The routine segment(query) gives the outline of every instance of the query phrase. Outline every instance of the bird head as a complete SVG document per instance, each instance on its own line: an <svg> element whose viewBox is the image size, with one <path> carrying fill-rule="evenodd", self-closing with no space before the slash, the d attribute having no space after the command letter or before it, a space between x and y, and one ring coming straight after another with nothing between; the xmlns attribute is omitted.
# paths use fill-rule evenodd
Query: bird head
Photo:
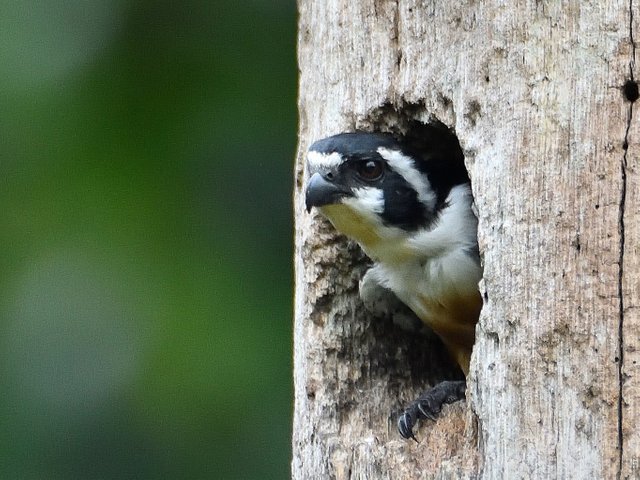
<svg viewBox="0 0 640 480"><path fill-rule="evenodd" d="M443 142L433 141L432 148L427 147L420 150L387 133L353 132L335 135L315 142L311 145L307 156L308 182L306 186L306 205L308 212L315 206L325 215L338 230L354 239L364 247L371 247L382 241L393 241L406 237L417 230L425 228L435 221L453 185L468 182L466 171L453 166L454 162L441 147Z"/></svg>

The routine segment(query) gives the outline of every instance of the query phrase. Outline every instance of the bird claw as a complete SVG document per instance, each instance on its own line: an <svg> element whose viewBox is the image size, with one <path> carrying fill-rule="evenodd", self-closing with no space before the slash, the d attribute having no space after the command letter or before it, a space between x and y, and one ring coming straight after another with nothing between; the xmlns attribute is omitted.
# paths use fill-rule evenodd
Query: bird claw
<svg viewBox="0 0 640 480"><path fill-rule="evenodd" d="M401 436L406 439L410 438L417 442L413 429L418 420L425 419L436 420L441 410L443 404L448 404L465 398L466 385L464 381L446 381L438 384L424 393L401 414L398 420L398 430Z"/></svg>
<svg viewBox="0 0 640 480"><path fill-rule="evenodd" d="M419 443L413 432L413 428L416 419L412 416L409 410L405 410L405 412L399 417L398 422L398 429L400 434L403 438L407 439L411 438L417 443Z"/></svg>

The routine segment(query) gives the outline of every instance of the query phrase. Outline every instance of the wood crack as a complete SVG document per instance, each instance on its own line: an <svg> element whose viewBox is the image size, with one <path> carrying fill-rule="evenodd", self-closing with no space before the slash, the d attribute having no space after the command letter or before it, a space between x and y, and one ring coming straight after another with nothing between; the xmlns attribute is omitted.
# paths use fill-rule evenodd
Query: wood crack
<svg viewBox="0 0 640 480"><path fill-rule="evenodd" d="M623 145L624 152L621 164L621 194L619 210L619 226L620 242L618 287L619 303L618 342L618 386L619 390L618 401L618 439L619 451L617 479L621 478L623 469L624 453L623 411L624 401L623 395L624 379L624 318L625 314L624 293L624 264L625 242L625 211L627 192L627 169L629 141L629 133L633 116L633 105L636 98L629 98L627 84L637 85L634 77L635 59L635 46L633 26L633 0L629 0L629 40L631 44L631 57L629 63L629 71L630 79L625 85L625 95L629 103L626 128Z"/></svg>

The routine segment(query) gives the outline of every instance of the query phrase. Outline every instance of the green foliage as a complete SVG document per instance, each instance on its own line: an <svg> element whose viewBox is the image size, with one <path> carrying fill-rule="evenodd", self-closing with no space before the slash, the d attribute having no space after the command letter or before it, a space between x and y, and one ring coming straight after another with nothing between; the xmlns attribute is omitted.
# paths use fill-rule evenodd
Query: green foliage
<svg viewBox="0 0 640 480"><path fill-rule="evenodd" d="M41 479L126 479L285 478L289 472L291 408L291 176L295 139L295 6L293 1L215 1L71 0L54 2L0 0L0 111L0 225L0 414L4 420L0 435L0 478Z"/></svg>

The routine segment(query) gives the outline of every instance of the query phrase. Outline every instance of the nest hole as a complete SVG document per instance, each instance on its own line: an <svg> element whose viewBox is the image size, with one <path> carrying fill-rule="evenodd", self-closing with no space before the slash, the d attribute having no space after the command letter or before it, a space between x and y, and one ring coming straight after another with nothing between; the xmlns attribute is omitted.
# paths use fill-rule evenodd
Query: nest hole
<svg viewBox="0 0 640 480"><path fill-rule="evenodd" d="M370 349L371 357L368 367L369 374L375 377L376 371L393 382L388 388L397 395L399 409L406 407L407 403L415 399L415 395L444 380L464 379L464 375L450 356L437 335L424 325L412 311L403 305L383 319L375 319L371 324L374 345ZM390 133L412 147L421 150L437 150L440 157L448 159L443 168L453 169L469 179L464 160L464 155L458 139L454 131L434 116L429 114L424 105L417 103L405 103L399 107L391 104L386 104L375 110L357 125L357 129ZM413 317L414 322L406 322L406 317ZM407 323L414 325L413 329L406 329ZM403 322L396 321L398 316L404 318Z"/></svg>

